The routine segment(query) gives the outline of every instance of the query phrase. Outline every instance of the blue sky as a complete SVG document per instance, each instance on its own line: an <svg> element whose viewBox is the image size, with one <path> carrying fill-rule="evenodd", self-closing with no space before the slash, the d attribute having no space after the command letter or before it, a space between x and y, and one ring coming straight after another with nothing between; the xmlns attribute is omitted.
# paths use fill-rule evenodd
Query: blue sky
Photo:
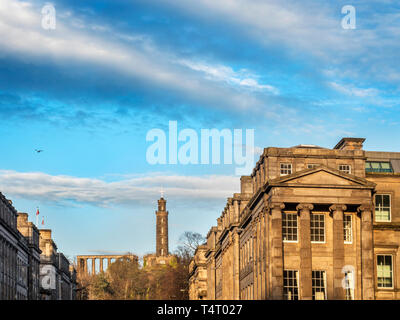
<svg viewBox="0 0 400 320"><path fill-rule="evenodd" d="M151 165L146 162L146 133L153 128L168 129L168 121L177 120L179 129L255 129L256 151L269 146L288 147L302 143L332 147L344 136L364 137L366 150L399 151L400 29L400 6L397 1L291 1L231 0L61 1L50 2L56 9L56 30L44 30L41 24L44 1L2 0L0 4L0 133L3 153L0 159L0 191L13 201L17 210L28 212L33 220L37 205L61 251L69 255L131 251L140 254L155 251L154 211L161 186L165 191L170 217L170 250L174 251L181 233L188 230L206 234L222 211L228 197L239 190L239 180L232 165ZM343 5L352 5L356 10L356 29L342 29ZM38 148L45 150L40 155L33 151Z"/></svg>

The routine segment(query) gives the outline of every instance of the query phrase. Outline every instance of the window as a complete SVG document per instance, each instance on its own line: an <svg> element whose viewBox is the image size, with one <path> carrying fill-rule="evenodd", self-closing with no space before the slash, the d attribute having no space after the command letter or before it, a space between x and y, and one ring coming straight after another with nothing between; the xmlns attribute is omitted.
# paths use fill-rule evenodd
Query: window
<svg viewBox="0 0 400 320"><path fill-rule="evenodd" d="M325 215L323 214L311 214L311 241L314 242L325 242Z"/></svg>
<svg viewBox="0 0 400 320"><path fill-rule="evenodd" d="M296 270L284 270L284 275L283 283L284 281L283 287L283 291L284 299L287 300L297 300L299 299L298 290L298 285L299 281L298 274L299 272Z"/></svg>
<svg viewBox="0 0 400 320"><path fill-rule="evenodd" d="M392 257L391 255L377 255L377 284L378 288L392 288L393 284L392 280L393 278Z"/></svg>
<svg viewBox="0 0 400 320"><path fill-rule="evenodd" d="M319 165L317 164L308 164L307 167L308 169L312 169L316 167L317 166Z"/></svg>
<svg viewBox="0 0 400 320"><path fill-rule="evenodd" d="M326 298L326 275L325 271L312 271L312 294L313 300L325 300Z"/></svg>
<svg viewBox="0 0 400 320"><path fill-rule="evenodd" d="M343 217L344 235L344 242L347 243L352 243L352 215L350 214L345 214Z"/></svg>
<svg viewBox="0 0 400 320"><path fill-rule="evenodd" d="M297 242L297 227L298 229L297 213L283 213L282 222L282 231L283 241L290 242Z"/></svg>
<svg viewBox="0 0 400 320"><path fill-rule="evenodd" d="M390 162L371 161L367 161L365 164L365 171L368 172L393 172L393 170Z"/></svg>
<svg viewBox="0 0 400 320"><path fill-rule="evenodd" d="M292 173L292 164L288 163L281 163L280 166L280 175L283 176L288 175Z"/></svg>
<svg viewBox="0 0 400 320"><path fill-rule="evenodd" d="M345 299L348 300L354 300L354 280L353 271L348 270L344 272L345 278L344 276L345 286Z"/></svg>
<svg viewBox="0 0 400 320"><path fill-rule="evenodd" d="M351 166L349 165L339 165L339 171L343 172L344 173L350 174L351 172Z"/></svg>
<svg viewBox="0 0 400 320"><path fill-rule="evenodd" d="M377 194L376 196L375 194L375 221L380 222L390 222L391 220L391 216L390 195L381 194Z"/></svg>

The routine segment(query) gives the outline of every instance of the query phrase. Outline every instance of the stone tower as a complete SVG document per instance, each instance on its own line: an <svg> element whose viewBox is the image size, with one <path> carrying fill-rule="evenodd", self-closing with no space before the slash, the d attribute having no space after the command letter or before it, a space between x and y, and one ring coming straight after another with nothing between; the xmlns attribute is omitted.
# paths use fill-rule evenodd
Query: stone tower
<svg viewBox="0 0 400 320"><path fill-rule="evenodd" d="M156 211L156 256L169 256L168 247L168 212L166 209L166 201L162 196L158 201L158 211Z"/></svg>

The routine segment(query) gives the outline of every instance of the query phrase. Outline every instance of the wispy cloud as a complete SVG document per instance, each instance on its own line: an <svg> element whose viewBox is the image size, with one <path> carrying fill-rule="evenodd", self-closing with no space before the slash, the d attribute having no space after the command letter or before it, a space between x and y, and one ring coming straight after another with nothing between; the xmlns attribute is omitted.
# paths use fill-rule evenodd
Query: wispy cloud
<svg viewBox="0 0 400 320"><path fill-rule="evenodd" d="M25 173L21 172L0 170L0 190L8 197L13 197L53 203L59 203L74 202L80 204L87 204L104 207L115 205L128 205L151 202L160 195L161 186L169 198L180 199L186 203L221 200L239 191L239 178L232 176L215 175L211 176L194 176L160 175L138 176L110 182L101 179L87 178L59 175L55 176L40 172L31 172Z"/></svg>
<svg viewBox="0 0 400 320"><path fill-rule="evenodd" d="M209 80L213 80L220 81L247 89L252 90L264 90L273 94L278 94L279 90L272 85L264 84L260 84L256 78L260 77L247 70L240 70L236 72L229 66L219 65L213 65L192 61L182 60L177 62L188 67L193 70L203 72Z"/></svg>
<svg viewBox="0 0 400 320"><path fill-rule="evenodd" d="M368 78L372 81L378 79L392 84L398 82L399 76L399 70L397 60L400 44L398 40L400 33L400 9L396 2L390 1L383 3L372 0L355 3L357 17L363 16L357 20L357 26L355 30L346 30L342 28L341 21L344 16L341 12L342 6L336 2L296 1L260 0L222 0L218 1L208 0L200 0L193 2L182 0L163 0L162 2L178 9L200 20L232 26L239 37L248 38L268 48L280 47L283 55L288 55L294 58L313 57L315 66L327 63L331 66L339 66L343 73L351 73L359 78Z"/></svg>
<svg viewBox="0 0 400 320"><path fill-rule="evenodd" d="M143 35L126 35L116 32L118 36L113 39L104 36L102 29L95 28L96 32L92 33L93 28L85 28L85 21L79 19L79 28L67 21L76 21L70 17L57 19L57 29L50 31L41 29L39 9L28 3L11 0L2 0L0 8L0 49L5 52L12 53L22 57L51 63L64 63L77 62L100 67L104 70L109 69L113 71L140 81L148 87L156 87L161 90L172 90L176 93L200 104L225 109L247 110L249 107L253 110L259 110L267 106L263 100L251 94L251 89L247 92L238 92L232 88L224 86L204 76L204 71L186 67L174 63L177 59L173 53L168 53L158 49L147 40L143 41ZM260 84L253 78L237 78L233 76L227 83L260 90L277 91L272 86ZM121 38L128 39L135 42L135 46L127 45ZM109 36L109 31L105 27L105 32Z"/></svg>
<svg viewBox="0 0 400 320"><path fill-rule="evenodd" d="M334 89L339 92L340 92L349 96L353 96L362 98L367 97L375 96L379 94L379 90L375 88L357 88L350 84L348 85L344 85L334 82L330 82L329 85Z"/></svg>

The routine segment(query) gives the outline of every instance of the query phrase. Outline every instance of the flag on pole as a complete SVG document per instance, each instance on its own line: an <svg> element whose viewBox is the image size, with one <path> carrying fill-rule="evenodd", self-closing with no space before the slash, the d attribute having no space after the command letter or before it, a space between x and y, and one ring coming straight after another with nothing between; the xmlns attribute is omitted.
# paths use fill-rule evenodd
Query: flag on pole
<svg viewBox="0 0 400 320"><path fill-rule="evenodd" d="M39 213L39 209L37 206L36 217L36 224L37 228L39 225L38 221Z"/></svg>
<svg viewBox="0 0 400 320"><path fill-rule="evenodd" d="M44 217L42 217L42 225L44 225Z"/></svg>

